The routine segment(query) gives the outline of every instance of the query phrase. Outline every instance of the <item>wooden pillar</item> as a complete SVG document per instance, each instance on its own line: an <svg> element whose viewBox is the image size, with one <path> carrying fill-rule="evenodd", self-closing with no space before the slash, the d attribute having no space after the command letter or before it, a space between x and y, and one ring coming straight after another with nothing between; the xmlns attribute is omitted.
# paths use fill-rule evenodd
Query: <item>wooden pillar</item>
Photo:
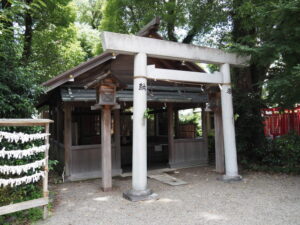
<svg viewBox="0 0 300 225"><path fill-rule="evenodd" d="M45 166L44 170L45 174L43 178L43 196L44 198L48 198L49 194L48 187L48 164L49 150L48 148L45 152ZM46 206L43 206L43 219L46 219L48 215L48 205L44 205ZM46 124L45 125L45 133L49 133L49 123L48 123ZM49 135L45 140L45 145L49 145Z"/></svg>
<svg viewBox="0 0 300 225"><path fill-rule="evenodd" d="M72 126L71 128L72 120L72 112L71 105L65 103L64 106L64 146L65 152L64 156L65 168L65 174L67 177L70 176L71 170L71 155L72 137Z"/></svg>
<svg viewBox="0 0 300 225"><path fill-rule="evenodd" d="M60 124L61 120L60 122L60 108L59 103L56 107L56 119L55 117L56 123L56 130L55 135L56 133L56 138L55 138L57 142L59 142L60 130L61 129Z"/></svg>
<svg viewBox="0 0 300 225"><path fill-rule="evenodd" d="M208 136L207 121L207 112L206 114L205 109L203 106L201 109L201 119L202 125L201 123L202 127L202 135L204 142L204 147L207 153L208 151Z"/></svg>
<svg viewBox="0 0 300 225"><path fill-rule="evenodd" d="M155 136L159 136L159 117L157 112L154 113L155 128Z"/></svg>
<svg viewBox="0 0 300 225"><path fill-rule="evenodd" d="M169 164L172 164L174 160L174 126L174 118L173 105L172 103L168 103L167 107L168 125L168 142L169 160Z"/></svg>
<svg viewBox="0 0 300 225"><path fill-rule="evenodd" d="M115 150L116 158L115 156L116 162L116 167L117 169L121 169L121 146L120 141L121 143L120 136L120 109L116 109L115 111L114 109L114 138Z"/></svg>
<svg viewBox="0 0 300 225"><path fill-rule="evenodd" d="M179 111L177 109L174 111L175 115L175 137L178 137L179 135L179 113L178 115Z"/></svg>
<svg viewBox="0 0 300 225"><path fill-rule="evenodd" d="M104 192L113 190L112 189L112 166L111 145L111 107L108 105L104 105L101 110L101 152L102 172L102 188Z"/></svg>
<svg viewBox="0 0 300 225"><path fill-rule="evenodd" d="M216 96L216 104L217 106L215 110L214 111L214 118L215 138L215 160L216 172L221 173L225 173L225 165L224 146L223 130L222 113L220 105L220 94L219 92Z"/></svg>

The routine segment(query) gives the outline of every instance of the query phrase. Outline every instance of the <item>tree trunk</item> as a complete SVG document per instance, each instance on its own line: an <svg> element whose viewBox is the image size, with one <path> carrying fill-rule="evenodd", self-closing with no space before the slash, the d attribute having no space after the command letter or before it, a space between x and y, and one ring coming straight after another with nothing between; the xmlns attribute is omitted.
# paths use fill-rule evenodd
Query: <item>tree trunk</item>
<svg viewBox="0 0 300 225"><path fill-rule="evenodd" d="M262 90L260 83L265 79L268 66L261 66L257 64L258 60L254 59L253 58L249 68L236 68L233 73L234 93L234 97L235 113L239 115L236 125L237 135L238 149L250 157L248 154L252 152L254 148L262 147L261 146L264 140L263 125L260 111L263 106L261 98ZM252 28L243 26L250 17L246 15L242 15L238 13L239 7L245 2L238 0L233 0L233 9L231 13L233 24L232 38L234 42L251 47L255 47L255 40L257 37L256 27L254 22Z"/></svg>
<svg viewBox="0 0 300 225"><path fill-rule="evenodd" d="M169 40L177 42L178 41L175 35L175 18L176 20L175 11L176 1L174 0L170 0L169 3L169 7L167 11L168 12L168 16L173 19L168 19L167 24L167 35Z"/></svg>
<svg viewBox="0 0 300 225"><path fill-rule="evenodd" d="M197 33L196 29L195 28L194 26L188 33L186 37L183 39L182 43L190 44L193 40L195 36Z"/></svg>
<svg viewBox="0 0 300 225"><path fill-rule="evenodd" d="M24 38L24 42L22 58L23 63L27 63L30 56L31 56L32 40L33 30L32 25L33 27L33 21L32 16L29 10L28 9L25 13L24 17L25 29ZM29 6L32 2L32 0L26 0L26 4Z"/></svg>
<svg viewBox="0 0 300 225"><path fill-rule="evenodd" d="M3 25L3 29L5 30L12 29L13 25L13 21L12 20L0 19L0 23L4 24ZM6 0L2 0L1 5L1 9L3 10L7 9L5 10L9 10L11 8L11 4L10 1ZM13 32L11 32L11 37L13 37ZM11 19L10 17L9 19Z"/></svg>

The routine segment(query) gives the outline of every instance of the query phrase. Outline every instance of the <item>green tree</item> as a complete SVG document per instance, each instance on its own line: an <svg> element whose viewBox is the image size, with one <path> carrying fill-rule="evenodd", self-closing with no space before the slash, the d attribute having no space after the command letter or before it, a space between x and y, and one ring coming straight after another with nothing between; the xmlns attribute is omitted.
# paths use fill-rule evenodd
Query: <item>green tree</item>
<svg viewBox="0 0 300 225"><path fill-rule="evenodd" d="M86 59L92 58L92 57L101 53L102 51L101 38L101 34L99 30L95 29L94 30L91 26L84 24L76 24L77 32L77 38L80 43L80 45L85 53L86 53Z"/></svg>
<svg viewBox="0 0 300 225"><path fill-rule="evenodd" d="M86 24L90 26L91 26L92 29L97 29L100 25L103 15L102 10L105 0L74 0L74 5L75 3L77 13L77 17L76 21L77 21L82 24Z"/></svg>
<svg viewBox="0 0 300 225"><path fill-rule="evenodd" d="M268 99L271 104L275 104L284 107L293 107L296 103L300 104L300 42L299 44L300 36L300 0L291 0L289 1L278 1L278 3L266 6L266 11L268 15L270 15L274 25L268 37L268 42L269 51L273 51L277 53L277 57L276 62L269 68L267 79L268 93L269 91Z"/></svg>
<svg viewBox="0 0 300 225"><path fill-rule="evenodd" d="M27 65L31 66L36 72L40 83L49 79L68 69L73 67L85 60L86 54L80 45L80 43L77 38L77 30L74 24L76 16L75 6L70 3L70 0L50 0L43 3L39 9L33 12L34 26L32 37L32 54L31 54Z"/></svg>
<svg viewBox="0 0 300 225"><path fill-rule="evenodd" d="M1 34L0 53L0 66L1 73L0 82L0 103L1 101L0 113L2 117L30 117L34 111L34 106L35 100L40 92L39 84L44 81L84 61L86 54L81 47L80 43L77 39L77 30L74 25L75 17L74 7L69 4L70 0L50 0L46 1L38 0L27 1L19 0L13 0L9 1L2 1L0 7L0 29Z"/></svg>
<svg viewBox="0 0 300 225"><path fill-rule="evenodd" d="M220 1L210 0L191 0L187 1L165 0L155 0L151 1L143 0L111 0L106 2L103 13L103 19L100 28L105 30L123 33L136 33L147 23L156 16L161 17L162 22L160 31L165 38L172 41L180 41L184 43L190 43L200 38L211 31L217 26L221 25L226 20L226 15L223 9L224 5Z"/></svg>
<svg viewBox="0 0 300 225"><path fill-rule="evenodd" d="M252 57L249 68L241 69L235 69L233 74L235 111L239 116L236 123L238 147L248 158L255 160L256 149L264 147L265 139L263 133L262 121L260 109L268 105L292 106L296 103L299 103L299 45L298 41L300 36L299 33L300 26L299 19L299 1L290 1L270 0L266 1L248 0L231 0L230 16L232 24L232 28L228 34L227 46L242 54L250 54ZM266 89L267 98L263 98L263 90Z"/></svg>

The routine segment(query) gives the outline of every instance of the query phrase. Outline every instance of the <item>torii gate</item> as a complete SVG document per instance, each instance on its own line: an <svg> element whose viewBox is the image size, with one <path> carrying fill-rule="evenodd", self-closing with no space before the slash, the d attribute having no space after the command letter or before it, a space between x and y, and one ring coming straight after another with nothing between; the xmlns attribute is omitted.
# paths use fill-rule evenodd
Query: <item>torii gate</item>
<svg viewBox="0 0 300 225"><path fill-rule="evenodd" d="M102 32L102 39L103 49L114 54L121 53L134 56L133 122L133 145L132 178L132 189L122 195L129 200L136 201L156 198L157 195L147 188L147 122L144 116L147 106L147 79L190 82L193 83L204 83L217 84L221 85L221 103L224 139L225 159L225 167L226 173L222 178L227 181L234 180L240 180L241 178L238 173L234 120L230 73L230 65L242 67L247 66L250 59L248 56L239 56L233 53L228 53L218 49L209 48L192 45L173 42L130 35L108 32ZM200 62L216 64L220 64L220 72L216 72L212 74L205 73L164 69L158 69L151 65L147 66L147 56L151 57L184 61Z"/></svg>

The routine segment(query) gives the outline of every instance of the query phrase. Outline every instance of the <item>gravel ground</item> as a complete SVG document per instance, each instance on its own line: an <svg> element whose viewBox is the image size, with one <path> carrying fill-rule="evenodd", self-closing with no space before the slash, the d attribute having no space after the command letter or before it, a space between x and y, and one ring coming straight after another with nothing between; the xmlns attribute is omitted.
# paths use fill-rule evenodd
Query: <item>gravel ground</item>
<svg viewBox="0 0 300 225"><path fill-rule="evenodd" d="M49 188L57 192L52 214L46 221L41 221L37 224L58 225L108 225L112 224L119 225L178 225L198 225L202 224L211 225L215 224L238 225L282 225L289 224L293 225L300 224L300 176L272 175L261 173L253 173L243 174L244 179L240 182L226 183L215 180L219 176L208 167L184 169L169 174L188 182L185 186L169 186L148 178L149 187L159 194L160 200L133 203L122 198L122 192L130 188L131 178L113 178L114 191L106 193L102 192L100 188L101 180L97 179L83 182L77 182L54 185Z"/></svg>

